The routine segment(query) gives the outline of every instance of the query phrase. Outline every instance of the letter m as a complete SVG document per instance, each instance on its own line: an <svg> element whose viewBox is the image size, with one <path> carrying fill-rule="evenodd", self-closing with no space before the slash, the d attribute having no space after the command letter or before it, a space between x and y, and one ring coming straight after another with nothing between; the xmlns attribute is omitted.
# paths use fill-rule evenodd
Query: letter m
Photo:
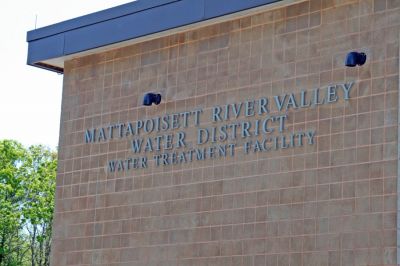
<svg viewBox="0 0 400 266"><path fill-rule="evenodd" d="M204 160L205 158L205 149L196 149L197 159L198 160Z"/></svg>
<svg viewBox="0 0 400 266"><path fill-rule="evenodd" d="M94 128L90 130L88 130L90 129L86 130L85 135L85 142L87 143L91 142L95 142L95 134L96 130Z"/></svg>

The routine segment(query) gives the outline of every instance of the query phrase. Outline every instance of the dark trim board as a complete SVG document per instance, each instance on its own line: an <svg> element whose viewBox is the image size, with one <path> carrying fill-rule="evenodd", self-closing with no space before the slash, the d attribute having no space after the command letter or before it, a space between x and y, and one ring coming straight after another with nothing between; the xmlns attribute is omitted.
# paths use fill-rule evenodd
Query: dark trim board
<svg viewBox="0 0 400 266"><path fill-rule="evenodd" d="M62 73L62 68L45 63L43 61L62 57L125 41L168 30L208 20L248 9L270 4L281 0L140 0L112 8L31 31L27 32L28 52L27 64Z"/></svg>

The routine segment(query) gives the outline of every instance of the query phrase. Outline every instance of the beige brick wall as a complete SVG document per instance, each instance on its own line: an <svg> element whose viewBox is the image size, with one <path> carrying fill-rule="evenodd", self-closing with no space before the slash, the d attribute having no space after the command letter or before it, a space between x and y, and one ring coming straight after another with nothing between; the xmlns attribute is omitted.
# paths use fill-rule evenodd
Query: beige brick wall
<svg viewBox="0 0 400 266"><path fill-rule="evenodd" d="M286 7L202 28L67 62L65 67L58 169L52 265L139 265L144 266L247 265L396 265L397 176L400 0L310 0ZM348 101L341 99L335 103L287 111L286 131L315 129L315 144L273 151L244 154L241 147L245 140L238 137L235 156L157 167L150 160L148 168L114 173L107 172L106 165L109 160L132 157L130 138L85 144L85 130L200 108L204 110L201 126L212 126L210 115L213 106L321 88L350 81L355 82ZM369 56L364 67L346 68L343 63L347 53L354 50L363 51ZM142 107L142 96L148 91L162 91L163 99L159 106ZM185 129L188 141L196 141L196 127ZM272 115L278 111L271 108Z"/></svg>

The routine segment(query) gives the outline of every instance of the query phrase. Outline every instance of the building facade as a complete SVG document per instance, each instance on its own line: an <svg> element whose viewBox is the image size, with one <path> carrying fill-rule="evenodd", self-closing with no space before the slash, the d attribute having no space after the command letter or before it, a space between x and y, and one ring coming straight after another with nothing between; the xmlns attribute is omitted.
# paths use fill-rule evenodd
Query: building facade
<svg viewBox="0 0 400 266"><path fill-rule="evenodd" d="M56 200L51 265L136 265L140 266L247 265L398 265L398 152L400 0L366 0L248 1L141 0L126 5L29 32L29 64L64 74ZM353 50L367 55L365 65L345 67L346 56ZM144 107L142 98L149 93L161 93L161 103Z"/></svg>

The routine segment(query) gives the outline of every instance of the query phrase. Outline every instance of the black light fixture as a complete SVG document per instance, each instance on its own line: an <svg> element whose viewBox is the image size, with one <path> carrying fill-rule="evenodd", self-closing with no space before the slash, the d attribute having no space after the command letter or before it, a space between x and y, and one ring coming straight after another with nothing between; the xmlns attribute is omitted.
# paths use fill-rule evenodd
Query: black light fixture
<svg viewBox="0 0 400 266"><path fill-rule="evenodd" d="M156 105L160 104L161 100L161 94L151 93L147 93L144 95L143 104L143 105L147 106L151 106L154 102Z"/></svg>
<svg viewBox="0 0 400 266"><path fill-rule="evenodd" d="M353 51L347 54L345 64L348 67L354 67L358 65L359 66L363 65L366 61L367 56L366 55L365 53L361 52L361 53Z"/></svg>

